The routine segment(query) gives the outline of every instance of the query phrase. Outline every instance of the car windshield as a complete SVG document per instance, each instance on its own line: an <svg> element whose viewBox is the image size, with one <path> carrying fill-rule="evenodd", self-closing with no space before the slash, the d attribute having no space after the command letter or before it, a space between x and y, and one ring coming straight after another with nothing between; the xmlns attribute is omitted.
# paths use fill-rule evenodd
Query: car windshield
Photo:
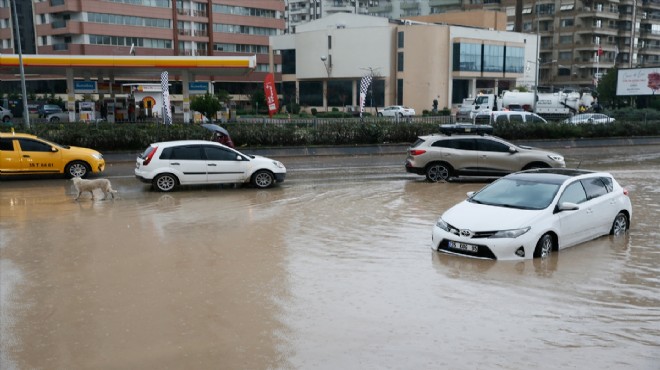
<svg viewBox="0 0 660 370"><path fill-rule="evenodd" d="M494 182L481 190L472 197L468 199L469 202L511 208L535 210L545 209L549 206L557 193L560 186L559 184L525 180L512 178L503 178Z"/></svg>

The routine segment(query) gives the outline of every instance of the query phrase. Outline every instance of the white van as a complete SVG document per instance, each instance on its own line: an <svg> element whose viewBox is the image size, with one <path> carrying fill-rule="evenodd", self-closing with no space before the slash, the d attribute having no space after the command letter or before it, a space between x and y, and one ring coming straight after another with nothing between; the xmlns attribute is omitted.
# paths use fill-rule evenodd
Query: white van
<svg viewBox="0 0 660 370"><path fill-rule="evenodd" d="M491 111L487 112L482 112L476 115L474 119L474 124L485 124L508 123L514 123L518 122L523 123L548 123L545 119L534 113L523 111Z"/></svg>

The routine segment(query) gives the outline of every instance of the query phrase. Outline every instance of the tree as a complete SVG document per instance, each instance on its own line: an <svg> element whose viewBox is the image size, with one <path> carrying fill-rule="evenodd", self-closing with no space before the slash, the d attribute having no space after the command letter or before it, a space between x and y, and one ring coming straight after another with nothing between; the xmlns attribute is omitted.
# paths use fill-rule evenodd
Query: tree
<svg viewBox="0 0 660 370"><path fill-rule="evenodd" d="M259 109L265 109L267 104L265 94L263 90L261 89L257 89L252 91L252 92L248 94L250 101L251 105L256 108L255 109L257 114Z"/></svg>
<svg viewBox="0 0 660 370"><path fill-rule="evenodd" d="M217 90L216 92L216 96L220 102L226 106L229 106L232 99L232 97L227 90Z"/></svg>
<svg viewBox="0 0 660 370"><path fill-rule="evenodd" d="M206 93L206 94L195 97L191 102L190 106L192 110L197 111L203 113L211 121L221 107L221 104L219 100L216 96Z"/></svg>
<svg viewBox="0 0 660 370"><path fill-rule="evenodd" d="M601 105L605 105L611 108L614 107L626 106L627 104L626 99L622 97L617 97L616 92L618 69L614 68L608 71L599 81L597 88L597 92L598 100Z"/></svg>

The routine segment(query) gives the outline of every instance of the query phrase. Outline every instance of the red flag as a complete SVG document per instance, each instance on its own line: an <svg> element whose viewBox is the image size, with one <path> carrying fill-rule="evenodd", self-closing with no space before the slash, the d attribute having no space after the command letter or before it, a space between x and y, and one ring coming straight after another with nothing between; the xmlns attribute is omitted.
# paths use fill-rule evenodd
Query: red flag
<svg viewBox="0 0 660 370"><path fill-rule="evenodd" d="M598 52L598 56L601 56L603 54L603 50L601 46L599 46L598 50L597 54Z"/></svg>
<svg viewBox="0 0 660 370"><path fill-rule="evenodd" d="M264 83L264 91L268 108L269 115L270 117L279 110L279 102L278 97L275 86L274 77L273 73L268 73L265 78Z"/></svg>

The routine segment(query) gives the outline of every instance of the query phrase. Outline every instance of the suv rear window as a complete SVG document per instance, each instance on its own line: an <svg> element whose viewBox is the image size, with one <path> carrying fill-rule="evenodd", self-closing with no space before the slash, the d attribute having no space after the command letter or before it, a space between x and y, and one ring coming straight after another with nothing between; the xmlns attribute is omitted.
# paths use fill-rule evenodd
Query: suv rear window
<svg viewBox="0 0 660 370"><path fill-rule="evenodd" d="M454 149L463 150L476 150L476 144L474 139L448 139L444 140L440 140L433 143L432 147L438 147Z"/></svg>

